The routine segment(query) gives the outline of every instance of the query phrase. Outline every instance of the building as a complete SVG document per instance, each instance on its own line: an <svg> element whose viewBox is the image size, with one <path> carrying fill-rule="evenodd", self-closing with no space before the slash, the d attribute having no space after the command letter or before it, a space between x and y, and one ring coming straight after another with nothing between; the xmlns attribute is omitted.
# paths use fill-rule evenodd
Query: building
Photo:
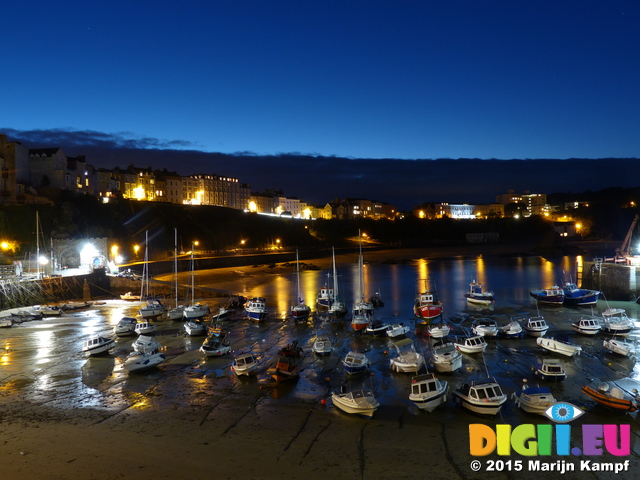
<svg viewBox="0 0 640 480"><path fill-rule="evenodd" d="M5 134L0 134L0 204L11 204L17 202L19 193L23 193L25 185L30 185L30 178L28 164L29 154L29 150L17 142L9 142ZM23 185L20 192L18 187L18 184Z"/></svg>
<svg viewBox="0 0 640 480"><path fill-rule="evenodd" d="M501 194L496 196L496 202L506 206L512 204L521 204L524 208L525 211L524 216L541 215L548 211L546 194L532 194L528 191L525 191L524 194L516 194L513 190L509 190L507 194Z"/></svg>
<svg viewBox="0 0 640 480"><path fill-rule="evenodd" d="M495 217L499 218L504 216L504 205L498 204L482 204L478 205L464 204L434 203L427 203L416 209L414 213L418 218L435 219L441 218L466 219L477 219Z"/></svg>

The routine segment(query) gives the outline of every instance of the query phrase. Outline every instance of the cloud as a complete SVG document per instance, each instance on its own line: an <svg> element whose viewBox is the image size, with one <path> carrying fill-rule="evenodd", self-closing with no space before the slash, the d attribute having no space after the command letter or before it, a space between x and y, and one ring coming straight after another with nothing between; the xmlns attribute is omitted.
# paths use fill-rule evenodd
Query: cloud
<svg viewBox="0 0 640 480"><path fill-rule="evenodd" d="M89 163L97 168L125 167L129 165L174 171L183 175L202 173L234 177L250 185L252 191L262 191L269 188L280 189L288 196L295 196L307 202L323 204L337 198L364 198L389 203L404 211L424 202L477 203L493 203L496 195L509 191L538 193L579 192L610 187L638 187L636 177L617 173L634 171L638 159L529 159L525 160L437 159L404 160L396 159L362 159L294 153L283 153L275 155L260 155L250 152L239 152L232 154L200 151L192 142L141 137L129 132L110 133L64 129L42 130L19 130L0 127L0 132L30 148L59 147L69 156L85 155Z"/></svg>

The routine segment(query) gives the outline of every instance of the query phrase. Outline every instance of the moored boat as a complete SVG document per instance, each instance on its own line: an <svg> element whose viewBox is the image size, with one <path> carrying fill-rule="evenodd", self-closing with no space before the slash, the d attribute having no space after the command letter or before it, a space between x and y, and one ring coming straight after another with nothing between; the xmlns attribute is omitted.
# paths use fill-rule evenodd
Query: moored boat
<svg viewBox="0 0 640 480"><path fill-rule="evenodd" d="M603 346L611 352L624 356L630 356L635 354L636 350L634 344L623 340L619 340L615 338L611 338L603 340Z"/></svg>
<svg viewBox="0 0 640 480"><path fill-rule="evenodd" d="M601 293L600 291L581 288L578 288L576 284L571 282L565 282L562 288L565 295L564 304L572 306L587 306L596 304Z"/></svg>
<svg viewBox="0 0 640 480"><path fill-rule="evenodd" d="M334 406L347 413L361 415L370 418L380 405L373 393L371 389L363 389L351 391L347 391L343 388L340 392L332 392L332 399Z"/></svg>
<svg viewBox="0 0 640 480"><path fill-rule="evenodd" d="M231 347L226 335L218 336L220 335L209 335L204 341L202 345L199 350L207 356L212 357L225 355L231 351Z"/></svg>
<svg viewBox="0 0 640 480"><path fill-rule="evenodd" d="M507 338L513 338L521 336L523 332L523 328L519 321L515 320L512 320L507 324L499 327L499 333Z"/></svg>
<svg viewBox="0 0 640 480"><path fill-rule="evenodd" d="M114 340L109 338L104 337L99 335L95 335L87 339L83 344L82 351L91 355L98 355L106 353L111 349L115 348L116 344Z"/></svg>
<svg viewBox="0 0 640 480"><path fill-rule="evenodd" d="M564 338L559 336L555 338L549 338L537 337L536 343L540 346L551 352L567 356L581 355L582 348L578 345L569 342L568 338Z"/></svg>
<svg viewBox="0 0 640 480"><path fill-rule="evenodd" d="M497 322L491 319L487 318L482 318L474 320L471 328L474 335L489 337L493 337L497 336L499 332Z"/></svg>
<svg viewBox="0 0 640 480"><path fill-rule="evenodd" d="M194 303L183 308L183 315L185 320L198 320L203 318L208 315L209 315L210 311L208 304L204 303Z"/></svg>
<svg viewBox="0 0 640 480"><path fill-rule="evenodd" d="M451 329L443 319L442 321L434 323L429 323L427 326L427 332L430 337L437 339L442 339L447 337L451 331Z"/></svg>
<svg viewBox="0 0 640 480"><path fill-rule="evenodd" d="M235 310L233 309L222 306L221 308L220 306L218 313L211 315L210 319L212 323L228 320L235 314Z"/></svg>
<svg viewBox="0 0 640 480"><path fill-rule="evenodd" d="M494 415L498 414L507 399L507 395L503 393L499 384L492 378L485 379L474 381L470 384L465 384L453 392L454 400L463 407L473 412L488 415Z"/></svg>
<svg viewBox="0 0 640 480"><path fill-rule="evenodd" d="M553 359L547 359L539 358L532 368L535 376L541 380L550 381L563 381L566 377L566 373L560 361Z"/></svg>
<svg viewBox="0 0 640 480"><path fill-rule="evenodd" d="M390 359L390 366L392 371L401 372L414 372L417 374L421 368L425 365L425 361L424 356L416 351L412 340L404 335L392 338L391 342L397 351L397 357Z"/></svg>
<svg viewBox="0 0 640 480"><path fill-rule="evenodd" d="M480 353L484 352L488 345L486 341L482 335L475 335L470 337L466 337L461 340L454 342L455 347L461 352L470 354L475 353Z"/></svg>
<svg viewBox="0 0 640 480"><path fill-rule="evenodd" d="M114 333L118 336L125 336L134 335L136 332L136 326L138 322L135 318L131 317L123 317L114 328Z"/></svg>
<svg viewBox="0 0 640 480"><path fill-rule="evenodd" d="M608 334L625 337L630 333L633 328L633 323L627 315L625 310L621 308L608 308L601 313L603 322L602 328L601 332Z"/></svg>
<svg viewBox="0 0 640 480"><path fill-rule="evenodd" d="M464 295L469 303L481 305L489 305L494 302L494 292L490 291L485 291L483 284L480 283L473 280L470 284L468 293Z"/></svg>
<svg viewBox="0 0 640 480"><path fill-rule="evenodd" d="M138 337L132 344L134 351L139 353L152 352L161 348L161 344L153 337L145 335L139 335Z"/></svg>
<svg viewBox="0 0 640 480"><path fill-rule="evenodd" d="M398 323L400 324L392 324L386 332L387 336L392 338L398 336L407 334L410 330L410 328L402 323Z"/></svg>
<svg viewBox="0 0 640 480"><path fill-rule="evenodd" d="M350 324L352 329L356 331L364 331L370 325L371 321L371 317L363 315L352 315Z"/></svg>
<svg viewBox="0 0 640 480"><path fill-rule="evenodd" d="M333 351L333 346L328 336L322 335L321 336L317 336L313 343L312 348L313 352L321 355L325 354L329 354Z"/></svg>
<svg viewBox="0 0 640 480"><path fill-rule="evenodd" d="M560 306L564 303L565 297L565 293L559 286L555 285L549 288L534 290L530 291L530 294L538 303L547 305L556 306Z"/></svg>
<svg viewBox="0 0 640 480"><path fill-rule="evenodd" d="M535 337L541 337L545 335L549 329L549 326L546 321L542 316L534 316L527 319L527 323L522 327L526 334Z"/></svg>
<svg viewBox="0 0 640 480"><path fill-rule="evenodd" d="M430 358L430 362L437 372L452 372L462 367L462 356L453 343L441 340L433 344Z"/></svg>
<svg viewBox="0 0 640 480"><path fill-rule="evenodd" d="M279 355L275 365L267 369L267 373L277 382L287 381L288 380L297 379L299 375L299 365L300 361L298 357L286 355Z"/></svg>
<svg viewBox="0 0 640 480"><path fill-rule="evenodd" d="M442 315L443 311L443 304L437 297L436 292L431 290L428 279L423 279L424 285L421 291L417 294L414 306L414 314L420 321L427 322Z"/></svg>
<svg viewBox="0 0 640 480"><path fill-rule="evenodd" d="M594 318L587 318L583 317L578 320L573 322L572 323L572 329L578 333L586 335L596 335L603 328L599 320Z"/></svg>
<svg viewBox="0 0 640 480"><path fill-rule="evenodd" d="M350 375L354 375L361 374L368 370L370 364L369 360L364 353L353 351L349 351L345 357L342 362L345 372Z"/></svg>
<svg viewBox="0 0 640 480"><path fill-rule="evenodd" d="M449 389L448 382L440 380L433 373L429 373L412 377L411 388L409 399L420 409L431 412L440 405L444 404L447 399L447 394Z"/></svg>
<svg viewBox="0 0 640 480"><path fill-rule="evenodd" d="M512 394L512 399L518 407L527 412L541 415L545 415L545 411L552 405L556 403L556 401L549 388L544 386L542 387L538 386L534 387L529 386L525 383L520 391L517 391Z"/></svg>
<svg viewBox="0 0 640 480"><path fill-rule="evenodd" d="M378 319L373 319L370 323L365 329L366 333L378 336L382 336L386 335L389 330L390 326Z"/></svg>
<svg viewBox="0 0 640 480"><path fill-rule="evenodd" d="M198 318L192 318L187 320L184 324L184 329L188 336L200 336L205 334L207 330L207 326Z"/></svg>
<svg viewBox="0 0 640 480"><path fill-rule="evenodd" d="M237 376L249 375L258 368L259 364L257 357L251 353L243 353L235 357L232 364L231 369Z"/></svg>
<svg viewBox="0 0 640 480"><path fill-rule="evenodd" d="M603 406L619 411L630 412L634 412L638 410L638 393L635 389L633 390L634 398L630 399L626 397L624 392L619 387L612 387L606 383L602 383L598 385L597 389L587 385L582 386L582 392Z"/></svg>
<svg viewBox="0 0 640 480"><path fill-rule="evenodd" d="M145 320L152 320L157 318L164 313L166 309L164 305L160 301L156 299L148 299L146 304L139 308L139 312L140 316Z"/></svg>
<svg viewBox="0 0 640 480"><path fill-rule="evenodd" d="M144 320L136 323L135 328L135 332L139 335L146 335L154 333L157 329L156 325L150 323L149 321Z"/></svg>
<svg viewBox="0 0 640 480"><path fill-rule="evenodd" d="M298 250L296 250L296 283L297 287L296 292L296 303L290 307L290 313L293 318L295 322L305 322L309 317L311 313L311 308L305 303L301 293L300 282L299 259L298 254Z"/></svg>
<svg viewBox="0 0 640 480"><path fill-rule="evenodd" d="M257 322L261 322L267 319L268 311L266 305L266 301L264 297L253 297L246 302L245 307L245 313L248 318L252 320Z"/></svg>
<svg viewBox="0 0 640 480"><path fill-rule="evenodd" d="M123 364L124 368L130 373L134 373L148 370L156 367L160 364L165 361L165 355L156 350L150 352L137 353L135 352L130 354L125 360Z"/></svg>

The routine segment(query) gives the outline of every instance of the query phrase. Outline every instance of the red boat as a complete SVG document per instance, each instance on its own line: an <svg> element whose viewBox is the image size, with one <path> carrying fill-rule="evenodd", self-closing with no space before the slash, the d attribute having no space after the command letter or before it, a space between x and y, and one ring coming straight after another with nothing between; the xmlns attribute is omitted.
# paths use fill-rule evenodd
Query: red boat
<svg viewBox="0 0 640 480"><path fill-rule="evenodd" d="M280 355L275 366L268 368L267 372L276 382L280 382L298 378L299 374L299 358L288 356Z"/></svg>
<svg viewBox="0 0 640 480"><path fill-rule="evenodd" d="M429 289L426 279L425 281L425 286L422 292L418 294L414 307L414 315L420 319L428 321L442 315L443 311L443 304L437 299L437 295Z"/></svg>
<svg viewBox="0 0 640 480"><path fill-rule="evenodd" d="M582 391L587 395L602 405L619 411L634 412L638 410L638 406L635 400L624 398L624 392L616 387L611 388L608 384L604 383L599 386L597 390L591 387L586 385L582 387ZM637 391L634 391L636 400L638 397Z"/></svg>
<svg viewBox="0 0 640 480"><path fill-rule="evenodd" d="M369 316L361 315L352 315L351 322L351 327L356 331L362 331L366 329L371 323L371 319Z"/></svg>

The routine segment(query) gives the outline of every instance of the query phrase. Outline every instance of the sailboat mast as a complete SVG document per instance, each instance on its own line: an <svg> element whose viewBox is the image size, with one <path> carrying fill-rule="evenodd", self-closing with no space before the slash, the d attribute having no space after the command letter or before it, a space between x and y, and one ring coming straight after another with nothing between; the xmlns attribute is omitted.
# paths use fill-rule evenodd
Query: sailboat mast
<svg viewBox="0 0 640 480"><path fill-rule="evenodd" d="M298 251L296 248L296 262L297 292L297 302L302 304L300 285L299 261L299 259Z"/></svg>
<svg viewBox="0 0 640 480"><path fill-rule="evenodd" d="M36 211L36 278L39 279L40 277L40 255L39 250L40 252L39 239L39 213L40 212Z"/></svg>
<svg viewBox="0 0 640 480"><path fill-rule="evenodd" d="M148 279L148 231L145 231L145 255L143 267L143 273L142 277L143 281L141 287L141 299L148 299L149 292Z"/></svg>
<svg viewBox="0 0 640 480"><path fill-rule="evenodd" d="M195 282L194 261L194 243L192 243L191 256L191 304L195 306Z"/></svg>
<svg viewBox="0 0 640 480"><path fill-rule="evenodd" d="M177 260L178 250L178 239L177 228L174 228L174 273L175 295L175 307L178 308L178 264Z"/></svg>
<svg viewBox="0 0 640 480"><path fill-rule="evenodd" d="M359 278L360 298L361 302L364 302L364 279L363 266L362 243L362 236L359 230Z"/></svg>
<svg viewBox="0 0 640 480"><path fill-rule="evenodd" d="M335 257L335 249L336 248L332 247L333 270L334 287L334 291L333 295L335 300L339 299L338 298L338 286L337 275Z"/></svg>

